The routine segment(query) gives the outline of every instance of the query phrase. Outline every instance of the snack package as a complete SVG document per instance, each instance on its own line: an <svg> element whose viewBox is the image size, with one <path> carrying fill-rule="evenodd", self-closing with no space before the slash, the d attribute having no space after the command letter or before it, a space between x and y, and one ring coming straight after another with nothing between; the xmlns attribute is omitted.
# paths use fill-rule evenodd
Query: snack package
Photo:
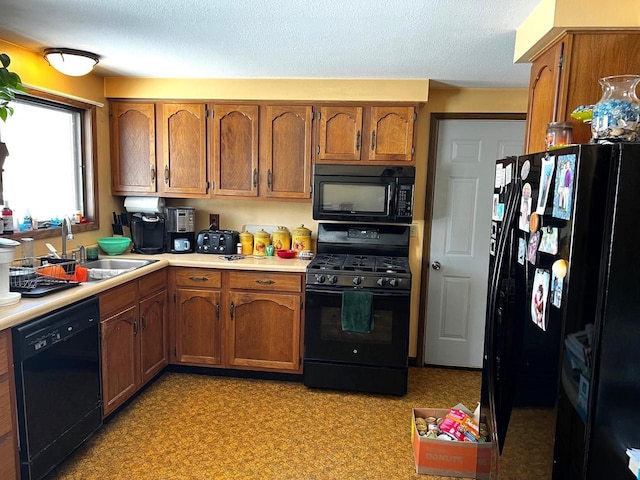
<svg viewBox="0 0 640 480"><path fill-rule="evenodd" d="M478 423L469 415L463 411L458 409L452 408L447 414L440 425L440 430L448 435L453 439L459 441L466 441L477 442L479 437Z"/></svg>

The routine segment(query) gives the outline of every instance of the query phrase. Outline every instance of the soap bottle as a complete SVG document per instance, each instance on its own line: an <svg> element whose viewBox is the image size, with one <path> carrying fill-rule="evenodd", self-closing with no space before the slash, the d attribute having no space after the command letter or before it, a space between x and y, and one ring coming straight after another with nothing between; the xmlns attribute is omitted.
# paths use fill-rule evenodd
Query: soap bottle
<svg viewBox="0 0 640 480"><path fill-rule="evenodd" d="M29 209L27 209L24 215L23 220L24 229L25 231L29 231L33 230L33 221Z"/></svg>
<svg viewBox="0 0 640 480"><path fill-rule="evenodd" d="M2 221L3 225L2 234L14 234L13 219L13 213L9 206L8 202L6 202L2 210Z"/></svg>

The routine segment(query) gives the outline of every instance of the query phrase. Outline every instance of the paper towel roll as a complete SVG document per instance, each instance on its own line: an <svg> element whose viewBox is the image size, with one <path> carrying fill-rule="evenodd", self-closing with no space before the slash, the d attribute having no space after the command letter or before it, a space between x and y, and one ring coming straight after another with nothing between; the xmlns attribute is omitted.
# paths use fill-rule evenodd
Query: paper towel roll
<svg viewBox="0 0 640 480"><path fill-rule="evenodd" d="M125 197L124 206L127 212L134 213L138 212L141 213L164 213L165 203L164 198L156 197Z"/></svg>

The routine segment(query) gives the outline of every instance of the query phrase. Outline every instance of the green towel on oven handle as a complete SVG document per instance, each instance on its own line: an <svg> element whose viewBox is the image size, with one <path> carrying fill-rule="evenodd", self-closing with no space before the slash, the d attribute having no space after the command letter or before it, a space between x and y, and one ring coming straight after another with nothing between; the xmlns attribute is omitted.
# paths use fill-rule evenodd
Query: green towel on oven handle
<svg viewBox="0 0 640 480"><path fill-rule="evenodd" d="M373 295L369 292L354 290L347 290L342 293L341 320L341 326L343 331L362 334L370 332L374 326L373 303Z"/></svg>

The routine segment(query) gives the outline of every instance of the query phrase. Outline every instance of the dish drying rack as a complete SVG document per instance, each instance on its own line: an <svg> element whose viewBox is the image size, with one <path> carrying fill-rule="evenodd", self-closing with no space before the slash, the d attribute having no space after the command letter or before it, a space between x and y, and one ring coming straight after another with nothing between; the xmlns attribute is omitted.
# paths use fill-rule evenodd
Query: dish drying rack
<svg viewBox="0 0 640 480"><path fill-rule="evenodd" d="M66 287L79 284L81 282L76 281L76 261L72 260L61 260L43 259L42 262L39 258L23 257L12 262L9 268L9 280L10 290L17 292L46 291L58 289L62 286Z"/></svg>

